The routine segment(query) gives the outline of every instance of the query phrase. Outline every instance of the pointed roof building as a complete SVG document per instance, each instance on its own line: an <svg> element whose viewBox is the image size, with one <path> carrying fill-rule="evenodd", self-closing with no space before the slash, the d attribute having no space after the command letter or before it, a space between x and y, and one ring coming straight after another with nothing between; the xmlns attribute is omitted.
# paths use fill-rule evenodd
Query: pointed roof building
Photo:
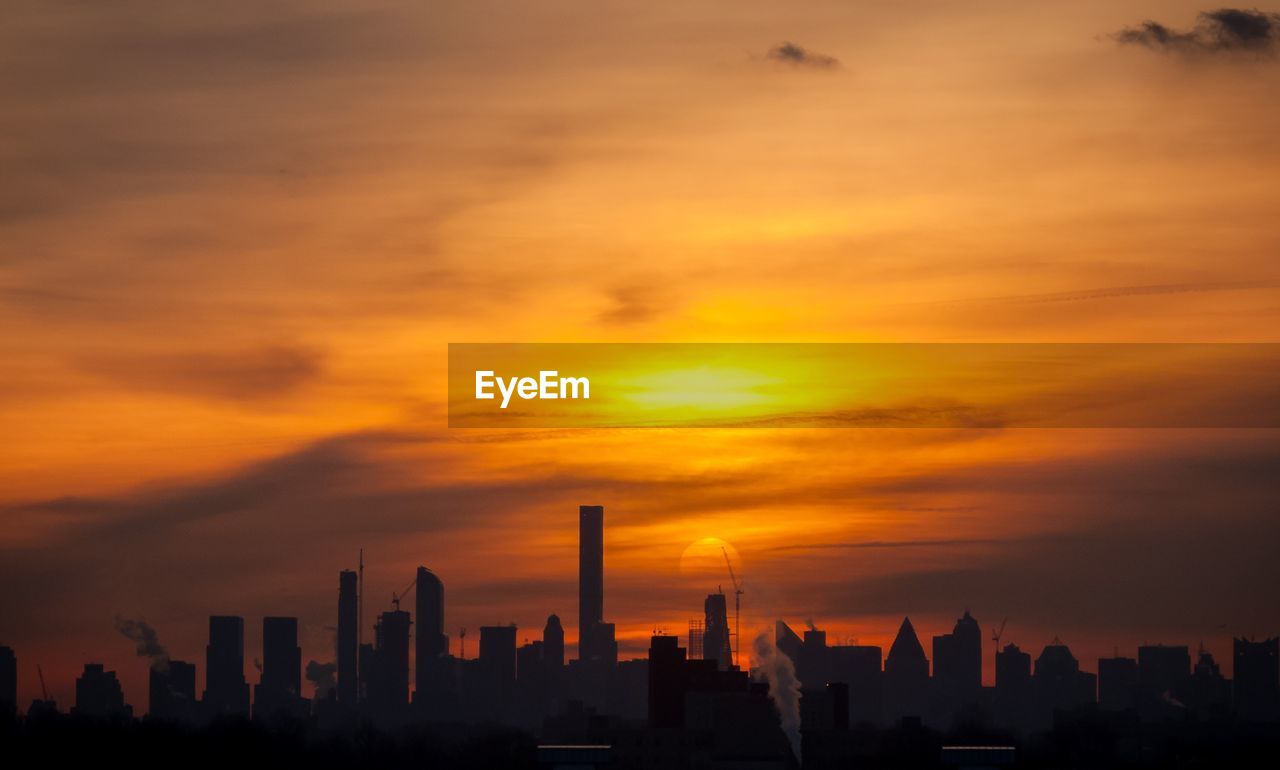
<svg viewBox="0 0 1280 770"><path fill-rule="evenodd" d="M886 667L897 661L914 661L927 660L925 653L916 633L908 617L905 617L887 656Z"/></svg>

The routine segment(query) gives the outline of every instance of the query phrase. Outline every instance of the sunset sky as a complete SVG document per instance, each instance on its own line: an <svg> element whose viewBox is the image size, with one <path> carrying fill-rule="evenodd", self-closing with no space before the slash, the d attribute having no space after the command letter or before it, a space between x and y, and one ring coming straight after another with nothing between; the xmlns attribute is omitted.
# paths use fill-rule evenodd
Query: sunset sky
<svg viewBox="0 0 1280 770"><path fill-rule="evenodd" d="M446 351L449 342L1280 342L1280 19L1259 39L1224 38L1200 13L1216 7L1184 2L452 2L92 3L14 0L0 34L0 638L19 656L20 708L38 694L37 662L60 706L71 706L75 673L90 659L120 671L128 701L144 710L146 665L113 626L117 616L150 622L174 657L203 664L209 614L244 615L248 661L259 656L262 615L299 616L304 659L331 660L338 573L366 549L367 622L426 564L443 578L454 654L459 631L513 622L531 639L554 611L576 639L577 505L606 506L606 618L618 623L623 656L640 655L655 627L681 633L726 574L680 562L691 542L720 537L740 554L744 637L782 617L799 630L809 618L836 639L887 645L905 613L924 637L947 631L965 609L1035 655L1057 634L1094 671L1097 657L1147 641L1207 646L1229 672L1231 635L1280 632L1280 438L1275 430L459 430L446 427ZM1164 45L1140 26L1150 19L1176 32Z"/></svg>

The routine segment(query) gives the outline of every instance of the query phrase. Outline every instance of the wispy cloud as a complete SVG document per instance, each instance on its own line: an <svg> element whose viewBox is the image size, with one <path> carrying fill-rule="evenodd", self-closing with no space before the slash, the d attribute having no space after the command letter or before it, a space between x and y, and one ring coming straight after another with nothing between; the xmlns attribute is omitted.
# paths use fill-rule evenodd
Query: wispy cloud
<svg viewBox="0 0 1280 770"><path fill-rule="evenodd" d="M1193 29L1179 30L1157 21L1147 20L1136 26L1128 27L1114 34L1114 38L1121 44L1141 46L1163 52L1188 53L1269 53L1275 50L1280 39L1280 14L1251 9L1223 8L1200 13Z"/></svg>
<svg viewBox="0 0 1280 770"><path fill-rule="evenodd" d="M833 69L840 66L839 60L835 57L811 50L789 41L784 42L770 49L766 55L767 58L775 62L799 68L826 69Z"/></svg>

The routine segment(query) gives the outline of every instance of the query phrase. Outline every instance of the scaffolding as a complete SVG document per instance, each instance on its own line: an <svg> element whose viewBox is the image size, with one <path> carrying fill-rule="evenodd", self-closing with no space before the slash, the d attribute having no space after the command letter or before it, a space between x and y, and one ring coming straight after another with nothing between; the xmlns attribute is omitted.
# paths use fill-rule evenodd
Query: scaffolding
<svg viewBox="0 0 1280 770"><path fill-rule="evenodd" d="M693 619L689 621L688 642L688 659L692 660L697 659L702 659L704 652L704 622L700 619Z"/></svg>

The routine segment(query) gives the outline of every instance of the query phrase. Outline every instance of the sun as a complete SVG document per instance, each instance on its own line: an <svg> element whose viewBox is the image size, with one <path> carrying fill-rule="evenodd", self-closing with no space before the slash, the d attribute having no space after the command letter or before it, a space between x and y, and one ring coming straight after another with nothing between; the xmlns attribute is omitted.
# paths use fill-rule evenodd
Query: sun
<svg viewBox="0 0 1280 770"><path fill-rule="evenodd" d="M726 553L737 578L742 580L742 567L741 558L736 548L725 540L715 537L704 537L689 544L682 553L679 564L679 571L682 576L706 584L706 591L712 591L718 586L732 588L732 583L726 563Z"/></svg>

